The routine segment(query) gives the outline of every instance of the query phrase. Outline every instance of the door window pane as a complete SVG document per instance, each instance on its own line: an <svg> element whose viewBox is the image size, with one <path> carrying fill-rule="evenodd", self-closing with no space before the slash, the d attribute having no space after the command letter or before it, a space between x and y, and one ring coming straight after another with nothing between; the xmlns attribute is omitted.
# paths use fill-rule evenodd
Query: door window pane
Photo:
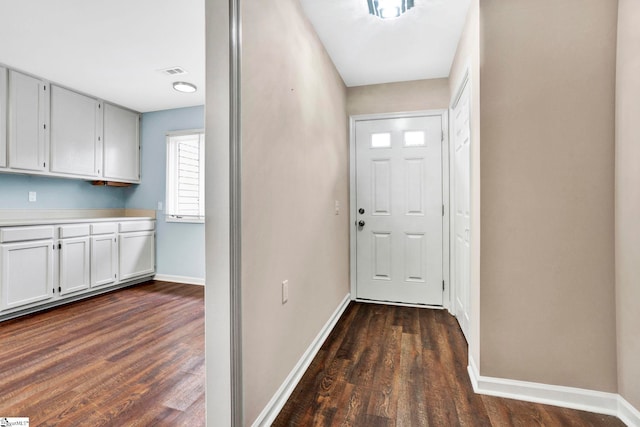
<svg viewBox="0 0 640 427"><path fill-rule="evenodd" d="M404 131L404 146L407 147L425 146L425 136L424 131Z"/></svg>
<svg viewBox="0 0 640 427"><path fill-rule="evenodd" d="M371 148L387 148L391 147L391 133L372 133L371 136Z"/></svg>

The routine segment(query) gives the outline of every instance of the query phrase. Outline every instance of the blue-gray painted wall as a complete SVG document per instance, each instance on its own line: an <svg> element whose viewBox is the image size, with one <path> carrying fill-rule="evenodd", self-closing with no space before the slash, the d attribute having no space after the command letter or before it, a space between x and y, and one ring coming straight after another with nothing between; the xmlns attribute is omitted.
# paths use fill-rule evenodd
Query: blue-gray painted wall
<svg viewBox="0 0 640 427"><path fill-rule="evenodd" d="M172 131L204 128L204 106L182 108L146 113L142 114L141 131L141 184L125 189L125 208L130 209L150 209L157 210L159 201L166 207L166 133ZM165 222L164 211L157 211L157 273L201 279L205 278L205 245L204 224L178 223Z"/></svg>
<svg viewBox="0 0 640 427"><path fill-rule="evenodd" d="M159 202L165 205L166 145L166 133L170 131L204 128L204 106L183 108L142 114L141 131L141 165L142 183L128 188L93 186L82 180L45 177L0 173L0 209L116 209L120 208L156 210ZM166 223L163 211L157 211L157 274L204 279L205 273L205 247L204 224L174 223ZM28 202L29 191L36 191L37 202Z"/></svg>
<svg viewBox="0 0 640 427"><path fill-rule="evenodd" d="M125 207L125 194L122 188L99 186L92 186L89 182L81 180L0 173L0 209L116 209ZM28 192L36 192L36 202L28 202Z"/></svg>

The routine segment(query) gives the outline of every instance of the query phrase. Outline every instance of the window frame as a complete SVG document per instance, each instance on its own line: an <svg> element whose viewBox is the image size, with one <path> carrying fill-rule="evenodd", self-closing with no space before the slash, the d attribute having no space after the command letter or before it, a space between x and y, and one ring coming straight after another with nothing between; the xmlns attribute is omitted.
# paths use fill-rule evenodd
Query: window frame
<svg viewBox="0 0 640 427"><path fill-rule="evenodd" d="M165 218L166 222L181 223L199 223L201 224L205 222L205 196L204 189L205 181L204 177L205 165L205 134L204 129L191 129L187 130L166 132L166 144L165 207ZM199 216L179 214L176 205L177 201L177 143L181 138L197 136L198 136L199 152L198 168L199 178Z"/></svg>

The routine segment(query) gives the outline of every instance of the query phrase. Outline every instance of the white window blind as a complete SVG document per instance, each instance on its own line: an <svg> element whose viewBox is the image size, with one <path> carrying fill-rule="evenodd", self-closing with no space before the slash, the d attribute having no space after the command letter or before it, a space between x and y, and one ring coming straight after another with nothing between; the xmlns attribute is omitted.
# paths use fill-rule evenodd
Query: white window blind
<svg viewBox="0 0 640 427"><path fill-rule="evenodd" d="M167 135L167 175L166 220L172 222L204 222L204 133L198 131L186 133L173 133Z"/></svg>

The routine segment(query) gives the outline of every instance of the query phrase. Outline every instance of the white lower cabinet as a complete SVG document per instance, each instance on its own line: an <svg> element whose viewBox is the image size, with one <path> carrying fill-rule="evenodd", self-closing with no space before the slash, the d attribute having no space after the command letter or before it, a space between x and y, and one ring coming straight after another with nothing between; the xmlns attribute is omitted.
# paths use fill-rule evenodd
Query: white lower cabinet
<svg viewBox="0 0 640 427"><path fill-rule="evenodd" d="M68 225L63 225L58 227L58 236L59 238L57 246L58 249L59 283L58 293L63 296L88 290L90 286L90 228L89 224L72 224Z"/></svg>
<svg viewBox="0 0 640 427"><path fill-rule="evenodd" d="M0 310L7 310L36 303L42 303L52 299L54 295L53 252L53 240L42 240L25 242L0 244L0 281L1 295Z"/></svg>
<svg viewBox="0 0 640 427"><path fill-rule="evenodd" d="M60 240L59 247L59 291L60 295L66 295L89 289L90 285L90 237L83 237Z"/></svg>
<svg viewBox="0 0 640 427"><path fill-rule="evenodd" d="M120 281L151 274L155 271L155 233L152 231L137 232L121 233L119 236L119 249Z"/></svg>
<svg viewBox="0 0 640 427"><path fill-rule="evenodd" d="M64 300L90 291L96 288L113 286L155 274L155 220L134 221L66 224L58 226L48 225L0 228L0 315L31 309L40 305Z"/></svg>
<svg viewBox="0 0 640 427"><path fill-rule="evenodd" d="M91 286L93 288L115 284L117 280L118 255L117 238L115 234L109 234L91 237Z"/></svg>

